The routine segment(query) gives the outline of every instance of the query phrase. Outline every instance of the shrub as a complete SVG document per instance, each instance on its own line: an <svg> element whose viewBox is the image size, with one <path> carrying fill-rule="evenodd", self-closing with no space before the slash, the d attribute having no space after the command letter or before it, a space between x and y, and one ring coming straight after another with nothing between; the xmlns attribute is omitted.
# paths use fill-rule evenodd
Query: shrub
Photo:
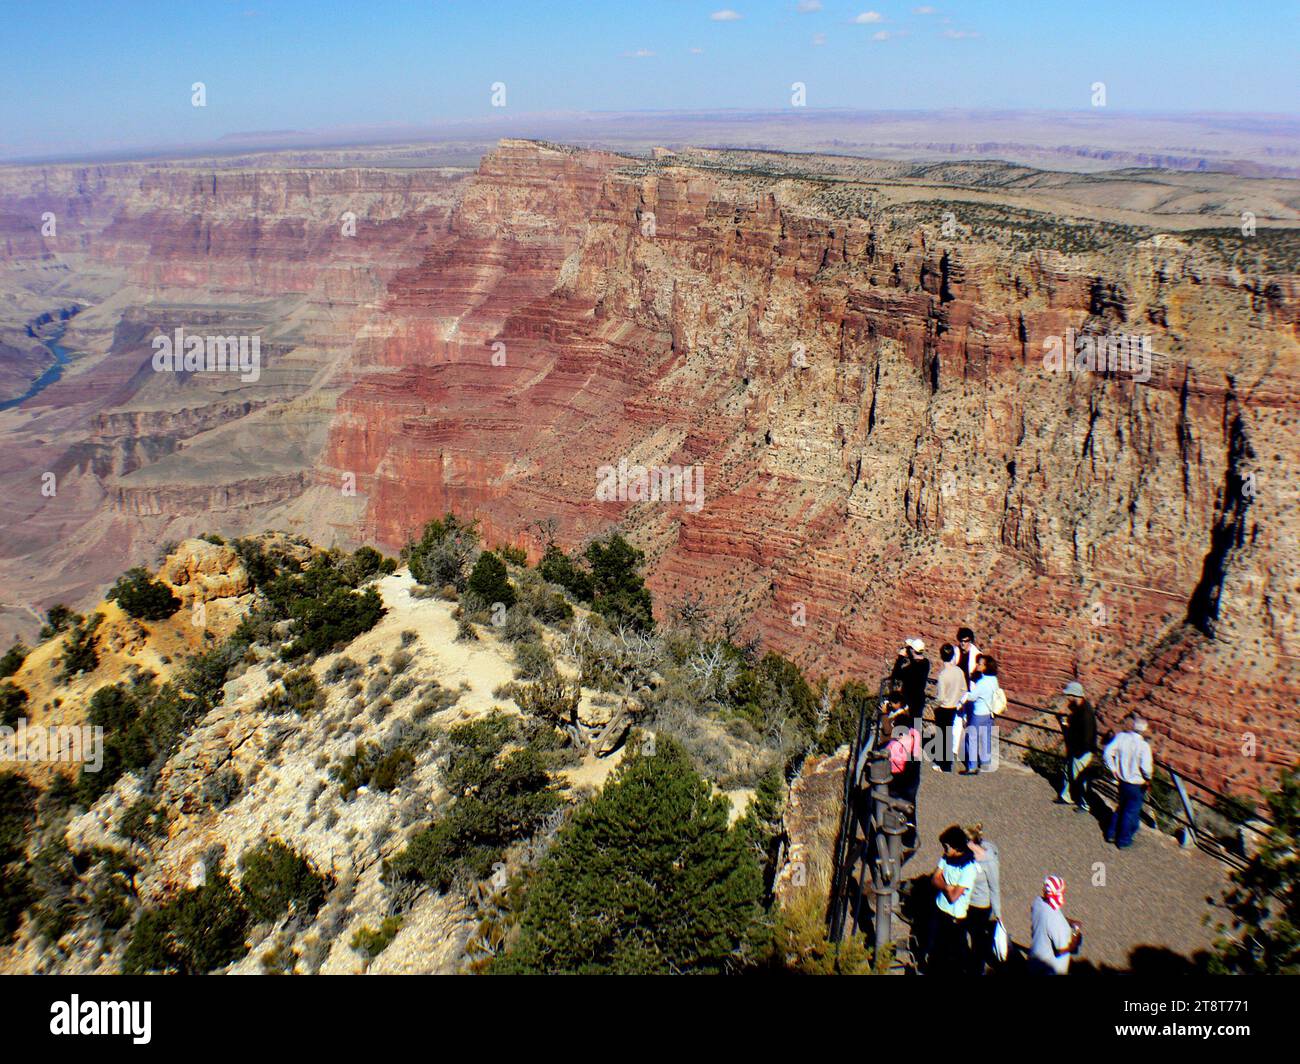
<svg viewBox="0 0 1300 1064"><path fill-rule="evenodd" d="M712 794L710 784L693 770L686 752L672 740L660 738L653 754L634 753L636 744L598 796L578 810L558 834L526 891L517 942L491 965L496 972L618 972L625 973L720 972L743 965L749 952L749 939L761 916L762 875L742 833L728 828L728 801Z"/></svg>
<svg viewBox="0 0 1300 1064"><path fill-rule="evenodd" d="M723 697L731 714L747 721L761 732L789 720L803 736L812 737L816 729L818 698L796 665L780 655L768 652L755 667L744 664L733 648L727 647L739 667Z"/></svg>
<svg viewBox="0 0 1300 1064"><path fill-rule="evenodd" d="M356 587L375 576L390 573L396 569L397 563L395 559L387 558L371 546L362 546L356 550L351 557L342 563L343 576L350 585Z"/></svg>
<svg viewBox="0 0 1300 1064"><path fill-rule="evenodd" d="M61 663L60 682L66 682L84 672L94 671L98 667L97 641L96 632L103 619L103 615L95 612L90 619L79 620L71 629L65 640Z"/></svg>
<svg viewBox="0 0 1300 1064"><path fill-rule="evenodd" d="M351 680L361 675L363 671L362 666L346 656L342 656L329 666L325 673L325 680L332 684L345 680Z"/></svg>
<svg viewBox="0 0 1300 1064"><path fill-rule="evenodd" d="M351 948L365 957L367 961L371 961L385 950L395 938L403 924L403 918L396 916L389 916L383 920L379 929L375 930L367 926L363 926L354 933L350 942Z"/></svg>
<svg viewBox="0 0 1300 1064"><path fill-rule="evenodd" d="M269 691L258 704L258 709L275 714L293 712L305 717L317 711L324 706L326 698L310 669L303 666L284 675L280 683Z"/></svg>
<svg viewBox="0 0 1300 1064"><path fill-rule="evenodd" d="M36 816L36 804L39 792L24 776L4 770L0 775L0 865L20 858L25 849L28 831Z"/></svg>
<svg viewBox="0 0 1300 1064"><path fill-rule="evenodd" d="M539 641L517 643L514 650L515 676L523 680L540 680L549 676L555 672L554 658L545 645Z"/></svg>
<svg viewBox="0 0 1300 1064"><path fill-rule="evenodd" d="M294 624L294 641L282 650L283 660L291 660L309 653L323 654L346 645L361 634L373 628L386 611L378 592L372 586L361 593L339 586L322 596L295 599L289 608Z"/></svg>
<svg viewBox="0 0 1300 1064"><path fill-rule="evenodd" d="M49 608L46 614L46 623L42 628L39 634L40 640L47 640L64 631L75 623L81 623L82 618L63 604L57 604Z"/></svg>
<svg viewBox="0 0 1300 1064"><path fill-rule="evenodd" d="M31 650L20 641L16 641L0 659L0 678L7 678L15 674L22 665Z"/></svg>
<svg viewBox="0 0 1300 1064"><path fill-rule="evenodd" d="M877 974L878 970L873 963L872 950L863 934L848 934L838 945L829 939L825 913L825 899L818 890L804 888L778 912L765 967L793 974L812 975L860 975Z"/></svg>
<svg viewBox="0 0 1300 1064"><path fill-rule="evenodd" d="M491 716L452 728L448 736L450 748L445 771L445 786L454 799L443 817L429 828L413 836L405 850L385 862L382 879L390 888L404 882L424 882L445 893L457 880L482 880L488 876L510 842L529 837L561 802L537 750L526 748L503 752L518 737L513 721L498 711Z"/></svg>
<svg viewBox="0 0 1300 1064"><path fill-rule="evenodd" d="M153 840L165 834L167 825L167 812L146 797L141 797L120 818L117 834L124 839L141 846L147 846Z"/></svg>
<svg viewBox="0 0 1300 1064"><path fill-rule="evenodd" d="M576 727L581 690L576 684L571 685L552 671L533 683L512 685L511 695L524 713L538 718L555 727Z"/></svg>
<svg viewBox="0 0 1300 1064"><path fill-rule="evenodd" d="M461 616L458 620L457 633L455 639L459 642L466 642L477 641L479 637L476 629L471 621L466 616Z"/></svg>
<svg viewBox="0 0 1300 1064"><path fill-rule="evenodd" d="M105 597L110 601L115 601L132 617L143 620L164 620L180 610L181 602L166 585L152 579L148 571L141 567L135 567L120 576Z"/></svg>
<svg viewBox="0 0 1300 1064"><path fill-rule="evenodd" d="M504 561L509 564L522 567L527 565L527 551L523 548L508 544L499 547L497 552Z"/></svg>
<svg viewBox="0 0 1300 1064"><path fill-rule="evenodd" d="M555 544L550 544L539 563L538 570L543 578L548 582L562 587L576 599L583 602L591 602L593 593L593 587L590 574L579 566Z"/></svg>
<svg viewBox="0 0 1300 1064"><path fill-rule="evenodd" d="M508 579L506 567L499 557L491 551L484 551L479 556L467 581L466 591L491 608L499 602L508 609L516 602L516 594Z"/></svg>
<svg viewBox="0 0 1300 1064"><path fill-rule="evenodd" d="M21 915L30 905L34 897L34 893L29 874L23 866L17 863L11 863L0 866L0 944L6 944L11 941L21 921Z"/></svg>
<svg viewBox="0 0 1300 1064"><path fill-rule="evenodd" d="M516 644L526 642L534 642L539 640L541 634L539 628L526 611L516 606L506 612L500 631L500 635L506 642Z"/></svg>
<svg viewBox="0 0 1300 1064"><path fill-rule="evenodd" d="M99 772L91 772L83 765L76 785L78 799L88 806L112 787L122 773L141 770L168 757L199 707L184 698L170 683L156 688L151 674L146 678L137 676L130 685L118 684L98 688L88 705L88 723L104 730L103 762Z"/></svg>
<svg viewBox="0 0 1300 1064"><path fill-rule="evenodd" d="M295 850L276 839L265 839L256 847L245 853L242 862L241 889L248 909L253 919L260 921L276 920L289 911L307 916L313 916L324 901L330 885L329 878L316 872L312 865Z"/></svg>
<svg viewBox="0 0 1300 1064"><path fill-rule="evenodd" d="M234 962L247 953L245 938L249 916L240 894L223 875L215 874L203 886L182 891L176 898L160 907L143 913L135 925L122 962L123 974L169 973L182 974L204 974Z"/></svg>
<svg viewBox="0 0 1300 1064"><path fill-rule="evenodd" d="M354 753L345 757L341 763L330 768L330 776L340 784L340 792L344 798L350 800L359 788L364 786L387 792L393 790L397 785L414 767L415 759L410 750L400 745L386 751L377 744L361 742Z"/></svg>
<svg viewBox="0 0 1300 1064"><path fill-rule="evenodd" d="M464 590L470 560L477 548L479 539L475 523L462 523L454 514L448 513L444 518L427 522L419 540L407 545L401 552L402 560L408 564L413 578L421 584L434 587L453 586L458 592Z"/></svg>
<svg viewBox="0 0 1300 1064"><path fill-rule="evenodd" d="M8 681L0 683L0 725L13 727L19 719L25 716L28 699L27 691Z"/></svg>

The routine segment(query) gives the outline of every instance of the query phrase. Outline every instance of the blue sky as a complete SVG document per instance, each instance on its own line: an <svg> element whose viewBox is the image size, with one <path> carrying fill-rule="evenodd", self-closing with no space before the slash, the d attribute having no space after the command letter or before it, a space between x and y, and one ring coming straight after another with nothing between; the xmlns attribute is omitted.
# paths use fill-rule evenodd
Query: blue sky
<svg viewBox="0 0 1300 1064"><path fill-rule="evenodd" d="M793 81L806 83L808 107L1086 109L1092 82L1104 80L1113 110L1300 112L1300 3L1190 0L962 0L930 4L827 0L582 2L574 0L460 0L312 2L305 0L196 0L20 3L0 0L4 60L0 65L0 154L202 142L244 131L420 124L490 115L489 85L504 81L510 111L785 108ZM197 80L207 85L208 107L192 108L189 87Z"/></svg>

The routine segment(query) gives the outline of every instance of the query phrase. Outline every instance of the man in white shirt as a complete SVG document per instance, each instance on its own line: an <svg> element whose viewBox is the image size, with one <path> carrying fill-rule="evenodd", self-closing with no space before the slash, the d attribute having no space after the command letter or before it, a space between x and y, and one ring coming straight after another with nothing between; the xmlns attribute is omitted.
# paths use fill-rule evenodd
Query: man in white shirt
<svg viewBox="0 0 1300 1064"><path fill-rule="evenodd" d="M957 664L957 651L953 645L944 643L940 651L942 665L937 679L934 714L939 746L933 759L933 768L937 771L952 772L956 746L955 720L968 686L966 678Z"/></svg>
<svg viewBox="0 0 1300 1064"><path fill-rule="evenodd" d="M1116 809L1106 835L1106 840L1115 844L1119 849L1129 848L1139 828L1142 806L1153 775L1153 760L1151 748L1144 736L1147 730L1147 722L1134 713L1128 720L1126 730L1116 735L1106 747L1103 753L1104 763L1116 781L1119 797Z"/></svg>

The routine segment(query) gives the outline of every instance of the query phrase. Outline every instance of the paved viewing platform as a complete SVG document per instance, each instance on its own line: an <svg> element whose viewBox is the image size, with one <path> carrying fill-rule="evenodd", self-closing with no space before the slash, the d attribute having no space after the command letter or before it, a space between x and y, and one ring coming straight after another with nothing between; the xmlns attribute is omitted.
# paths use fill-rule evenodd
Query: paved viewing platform
<svg viewBox="0 0 1300 1064"><path fill-rule="evenodd" d="M1121 851L1103 840L1110 809L1096 797L1091 815L1079 812L1071 805L1056 805L1053 783L1021 764L1005 761L994 771L971 777L935 772L926 764L918 797L919 850L903 866L904 890L919 878L928 878L941 854L937 836L949 825L983 823L985 836L999 847L1003 920L1013 942L1026 947L1030 939L1030 907L1048 873L1062 876L1067 884L1065 914L1083 924L1084 946L1071 969L1177 970L1211 945L1224 912L1219 902L1228 883L1228 868L1198 848L1181 848L1176 839L1144 824L1131 847ZM904 903L904 918L913 911Z"/></svg>

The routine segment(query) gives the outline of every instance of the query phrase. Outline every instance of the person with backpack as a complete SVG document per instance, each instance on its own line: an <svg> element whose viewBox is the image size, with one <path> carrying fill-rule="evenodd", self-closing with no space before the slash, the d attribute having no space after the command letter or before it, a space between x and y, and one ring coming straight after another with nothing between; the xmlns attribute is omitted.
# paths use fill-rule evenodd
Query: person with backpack
<svg viewBox="0 0 1300 1064"><path fill-rule="evenodd" d="M939 744L937 755L933 760L933 769L952 773L956 756L956 739L955 724L958 712L968 688L966 678L957 664L957 650L952 644L945 643L940 650L942 665L937 680L934 715Z"/></svg>
<svg viewBox="0 0 1300 1064"><path fill-rule="evenodd" d="M1079 812L1088 812L1087 787L1087 772L1093 759L1097 733L1095 711L1086 698L1083 686L1077 681L1071 681L1062 691L1067 699L1068 715L1060 716L1066 756L1061 787L1056 804L1067 804L1072 801Z"/></svg>
<svg viewBox="0 0 1300 1064"><path fill-rule="evenodd" d="M925 971L927 975L960 975L969 970L969 944L964 923L978 874L974 855L969 847L966 834L959 826L953 825L946 829L939 838L943 853L929 882L935 891L935 905L929 929Z"/></svg>
<svg viewBox="0 0 1300 1064"><path fill-rule="evenodd" d="M977 876L971 895L966 921L970 945L969 958L971 963L970 972L975 975L983 975L992 957L994 934L1001 915L999 850L996 843L983 837L983 824L977 824L965 828L969 847L976 860Z"/></svg>
<svg viewBox="0 0 1300 1064"><path fill-rule="evenodd" d="M891 717L892 736L885 748L889 758L891 774L889 789L890 795L910 803L913 808L908 817L908 827L901 840L904 849L916 849L916 804L921 778L922 756L922 741L920 731L912 721L910 710L905 706Z"/></svg>
<svg viewBox="0 0 1300 1064"><path fill-rule="evenodd" d="M1005 707L1006 699L999 686L997 663L991 655L979 655L971 688L964 697L968 715L964 738L964 775L976 775L991 763L994 719Z"/></svg>

